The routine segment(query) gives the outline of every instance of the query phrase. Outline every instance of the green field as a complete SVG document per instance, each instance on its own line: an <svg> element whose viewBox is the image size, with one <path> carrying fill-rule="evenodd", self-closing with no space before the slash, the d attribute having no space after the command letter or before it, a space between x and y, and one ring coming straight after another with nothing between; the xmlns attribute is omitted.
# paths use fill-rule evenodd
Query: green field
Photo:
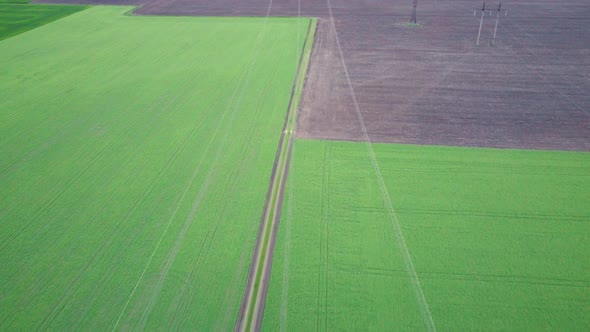
<svg viewBox="0 0 590 332"><path fill-rule="evenodd" d="M0 0L0 4L26 4L30 2L29 0Z"/></svg>
<svg viewBox="0 0 590 332"><path fill-rule="evenodd" d="M7 4L0 0L0 40L25 32L80 11L86 8L86 6L60 5L29 5Z"/></svg>
<svg viewBox="0 0 590 332"><path fill-rule="evenodd" d="M250 18L125 17L131 7L94 7L0 42L0 92L0 225L0 330L93 330L136 329L231 330L236 319L250 263L273 162L286 113L303 40L309 20Z"/></svg>
<svg viewBox="0 0 590 332"><path fill-rule="evenodd" d="M439 331L490 330L590 330L590 201L590 153L484 149L377 144L373 146L381 174L395 212L391 214L365 143L356 143L300 140L295 143L263 324L263 330L273 331L348 330L425 330L429 315ZM404 257L404 246L410 255L417 279L412 278L413 274ZM396 222L401 226L404 244L396 231Z"/></svg>

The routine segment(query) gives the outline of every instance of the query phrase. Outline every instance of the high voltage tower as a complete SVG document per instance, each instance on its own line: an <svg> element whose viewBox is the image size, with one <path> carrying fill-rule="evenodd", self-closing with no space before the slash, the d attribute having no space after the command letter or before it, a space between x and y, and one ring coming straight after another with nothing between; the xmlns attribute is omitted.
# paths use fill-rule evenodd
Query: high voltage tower
<svg viewBox="0 0 590 332"><path fill-rule="evenodd" d="M501 8L501 2L499 2L498 7L496 13L496 19L494 31L491 43L492 46L493 44L494 46L496 37L499 20ZM482 30L484 15L485 17L485 2L484 0L483 5L481 11L481 15L479 29L476 44L478 47L480 43L481 30ZM491 16L494 10L490 10L489 12L489 16ZM504 16L508 15L507 14L507 11L505 11ZM474 17L476 13L476 11L475 10L474 13Z"/></svg>
<svg viewBox="0 0 590 332"><path fill-rule="evenodd" d="M417 0L413 0L413 9L412 16L410 22L410 23L417 24L416 10L417 6Z"/></svg>
<svg viewBox="0 0 590 332"><path fill-rule="evenodd" d="M483 3L483 7L482 7L480 23L479 28L476 45L479 46L479 43L481 32L482 27L483 23L483 19L485 11L485 0Z"/></svg>
<svg viewBox="0 0 590 332"><path fill-rule="evenodd" d="M492 41L492 45L494 45L496 37L497 30L499 19L501 7L501 2L499 2L499 3L496 15L496 20L493 37Z"/></svg>

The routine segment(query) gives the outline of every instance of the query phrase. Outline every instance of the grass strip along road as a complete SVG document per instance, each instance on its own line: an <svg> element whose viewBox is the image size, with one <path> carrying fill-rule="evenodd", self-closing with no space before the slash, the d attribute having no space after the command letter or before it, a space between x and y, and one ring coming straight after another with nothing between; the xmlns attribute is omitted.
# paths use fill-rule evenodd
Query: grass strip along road
<svg viewBox="0 0 590 332"><path fill-rule="evenodd" d="M313 19L306 19L308 31L304 40L304 49L299 61L296 79L292 91L290 104L283 131L277 152L267 198L267 203L263 216L251 267L250 274L241 309L236 325L236 331L248 331L259 330L264 312L265 302L272 262L276 236L281 213L284 192L296 126L297 113L308 67L318 19Z"/></svg>

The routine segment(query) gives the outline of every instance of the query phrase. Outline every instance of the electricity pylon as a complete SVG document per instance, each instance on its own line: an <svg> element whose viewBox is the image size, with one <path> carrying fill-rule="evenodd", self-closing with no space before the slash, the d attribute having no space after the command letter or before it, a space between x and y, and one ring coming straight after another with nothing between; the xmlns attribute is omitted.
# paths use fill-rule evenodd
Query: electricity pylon
<svg viewBox="0 0 590 332"><path fill-rule="evenodd" d="M492 42L492 46L493 44L494 46L496 37L497 29L500 15L501 5L501 1L498 6L496 17L496 21L494 31Z"/></svg>
<svg viewBox="0 0 590 332"><path fill-rule="evenodd" d="M479 44L481 32L482 27L483 23L483 19L485 11L485 2L484 0L481 13L481 17L480 22L476 45L479 46Z"/></svg>
<svg viewBox="0 0 590 332"><path fill-rule="evenodd" d="M410 23L417 24L416 12L417 4L417 0L413 0L413 8L412 17L410 21Z"/></svg>

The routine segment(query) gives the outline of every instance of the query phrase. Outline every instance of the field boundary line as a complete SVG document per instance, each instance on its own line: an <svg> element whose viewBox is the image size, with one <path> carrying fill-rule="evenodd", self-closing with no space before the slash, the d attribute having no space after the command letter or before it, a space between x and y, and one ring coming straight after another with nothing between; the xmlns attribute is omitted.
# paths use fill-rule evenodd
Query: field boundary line
<svg viewBox="0 0 590 332"><path fill-rule="evenodd" d="M260 331L261 329L269 284L276 243L276 239L281 216L290 163L291 163L297 119L297 114L307 74L315 33L317 21L316 19L308 19L308 26L306 34L301 47L301 53L297 68L296 75L290 98L288 112L283 133L287 139L286 144L281 150L287 150L282 154L284 162L282 167L277 189L275 206L270 207L275 210L269 215L270 219L270 237L261 276L262 286L259 290L258 296L259 304L256 308L257 320L253 330Z"/></svg>
<svg viewBox="0 0 590 332"><path fill-rule="evenodd" d="M315 34L316 19L308 19L308 31L300 52L299 60L284 123L276 153L266 198L262 213L255 247L242 302L235 326L235 331L259 331L261 326L273 257L284 192L293 142L293 133L295 129L297 110L309 59L307 55L311 53L311 49L308 36Z"/></svg>
<svg viewBox="0 0 590 332"><path fill-rule="evenodd" d="M279 328L281 332L285 332L287 328L288 303L289 275L289 267L290 261L289 256L291 232L291 223L293 204L292 200L293 192L293 180L294 174L290 177L287 176L287 184L289 192L287 194L288 199L287 204L287 214L285 222L285 235L283 253L283 265L281 289L281 304L279 312L280 320ZM299 63L298 54L300 41L301 11L301 0L298 0L297 31L297 44L295 57L297 65ZM294 161L295 145L293 144L289 157L287 173L294 172ZM304 74L307 78L307 73ZM295 122L298 120L295 117Z"/></svg>
<svg viewBox="0 0 590 332"><path fill-rule="evenodd" d="M326 0L328 7L330 19L334 34L338 50L352 98L354 107L364 136L371 161L383 196L385 200L395 234L399 241L399 245L401 249L407 271L412 280L417 299L424 322L429 331L436 331L436 327L422 289L420 281L417 274L400 225L393 206L390 195L385 184L380 168L377 162L374 150L359 106L356 97L344 57L336 28L331 4L330 0Z"/></svg>
<svg viewBox="0 0 590 332"><path fill-rule="evenodd" d="M253 258L248 271L246 282L243 293L241 302L235 324L234 325L234 330L237 332L242 325L244 313L248 310L247 305L250 294L250 289L252 285L253 280L252 279L254 272L253 265L260 249L260 245L259 240L262 234L263 227L259 225L258 233L257 231L256 241L253 252ZM264 21L263 31L265 32L266 22L267 22L272 8L273 0L270 0L267 8L267 12ZM265 199L264 212L267 208L270 192L268 190ZM271 173L274 174L276 166L276 161ZM264 215L261 218L261 222L263 221Z"/></svg>

